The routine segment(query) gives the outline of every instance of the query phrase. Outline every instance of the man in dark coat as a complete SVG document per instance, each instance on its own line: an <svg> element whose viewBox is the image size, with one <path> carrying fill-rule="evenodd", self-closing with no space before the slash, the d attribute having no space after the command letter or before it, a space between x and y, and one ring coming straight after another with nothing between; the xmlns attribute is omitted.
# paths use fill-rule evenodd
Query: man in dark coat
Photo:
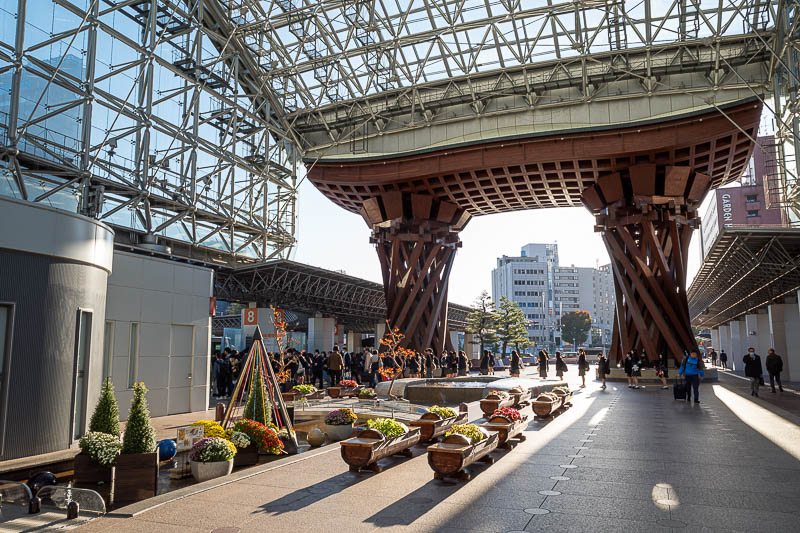
<svg viewBox="0 0 800 533"><path fill-rule="evenodd" d="M775 353L774 349L769 349L765 362L766 369L769 374L771 388L771 392L775 394L775 383L776 380L780 391L783 392L782 384L780 378L783 367L782 358Z"/></svg>
<svg viewBox="0 0 800 533"><path fill-rule="evenodd" d="M744 356L743 361L745 365L745 374L751 381L751 396L759 397L759 387L762 376L762 369L760 356L756 354L754 348L750 347L747 354Z"/></svg>
<svg viewBox="0 0 800 533"><path fill-rule="evenodd" d="M719 358L721 366L723 369L727 369L727 365L728 357L725 351L723 350L722 349L719 355Z"/></svg>

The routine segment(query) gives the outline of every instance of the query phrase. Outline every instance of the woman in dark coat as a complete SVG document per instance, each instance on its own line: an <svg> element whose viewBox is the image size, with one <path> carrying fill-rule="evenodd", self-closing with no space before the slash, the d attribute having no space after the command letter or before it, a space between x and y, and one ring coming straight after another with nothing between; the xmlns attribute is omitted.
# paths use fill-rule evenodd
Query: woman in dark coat
<svg viewBox="0 0 800 533"><path fill-rule="evenodd" d="M450 377L455 377L459 373L460 359L459 355L455 351L451 351L448 358L448 366Z"/></svg>
<svg viewBox="0 0 800 533"><path fill-rule="evenodd" d="M468 375L468 366L469 362L467 358L466 353L462 350L459 354L457 360L457 366L458 376L464 376Z"/></svg>
<svg viewBox="0 0 800 533"><path fill-rule="evenodd" d="M549 358L547 353L545 349L541 349L539 353L538 358L539 374L541 379L546 379L547 375Z"/></svg>
<svg viewBox="0 0 800 533"><path fill-rule="evenodd" d="M657 362L657 374L661 381L662 385L661 389L668 389L667 381L668 375L668 360L665 354L662 351L659 355L659 358Z"/></svg>
<svg viewBox="0 0 800 533"><path fill-rule="evenodd" d="M490 351L489 354L488 367L489 375L494 375L494 369L496 362L495 356L493 352Z"/></svg>
<svg viewBox="0 0 800 533"><path fill-rule="evenodd" d="M585 388L585 374L589 369L589 365L586 359L586 355L585 351L581 349L578 355L578 373L582 380L581 388Z"/></svg>
<svg viewBox="0 0 800 533"><path fill-rule="evenodd" d="M606 389L606 378L607 374L610 374L610 367L608 359L606 358L604 354L600 354L598 361L598 372L599 376L602 381L601 389L604 390Z"/></svg>
<svg viewBox="0 0 800 533"><path fill-rule="evenodd" d="M628 379L628 387L633 389L632 370L633 363L632 358L632 352L627 352L623 361L624 369Z"/></svg>
<svg viewBox="0 0 800 533"><path fill-rule="evenodd" d="M487 375L489 372L489 368L490 354L489 350L484 350L482 356L480 360L480 373L483 375Z"/></svg>
<svg viewBox="0 0 800 533"><path fill-rule="evenodd" d="M512 350L511 354L510 369L510 375L513 377L519 377L521 372L521 368L522 362L520 356L516 350Z"/></svg>
<svg viewBox="0 0 800 533"><path fill-rule="evenodd" d="M563 374L567 371L567 367L565 362L563 361L561 353L558 350L555 355L556 359L555 366L556 364L556 374L558 378L563 378Z"/></svg>

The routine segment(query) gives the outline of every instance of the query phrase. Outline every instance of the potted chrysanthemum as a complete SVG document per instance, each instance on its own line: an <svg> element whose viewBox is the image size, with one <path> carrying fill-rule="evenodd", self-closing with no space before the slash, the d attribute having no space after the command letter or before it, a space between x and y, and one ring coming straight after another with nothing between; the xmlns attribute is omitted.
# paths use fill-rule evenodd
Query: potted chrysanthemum
<svg viewBox="0 0 800 533"><path fill-rule="evenodd" d="M192 475L196 481L200 482L230 474L233 467L233 460L236 453L236 449L233 443L223 438L215 437L204 437L193 445L190 455L190 462Z"/></svg>
<svg viewBox="0 0 800 533"><path fill-rule="evenodd" d="M353 423L357 421L357 417L351 409L345 408L330 411L325 418L325 430L328 437L331 441L340 441L351 437L353 432Z"/></svg>

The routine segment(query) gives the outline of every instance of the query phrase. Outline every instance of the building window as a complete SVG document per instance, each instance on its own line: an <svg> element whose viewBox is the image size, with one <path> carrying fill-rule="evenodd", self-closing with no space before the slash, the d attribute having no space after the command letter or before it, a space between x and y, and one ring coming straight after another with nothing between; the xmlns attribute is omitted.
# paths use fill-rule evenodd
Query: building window
<svg viewBox="0 0 800 533"><path fill-rule="evenodd" d="M74 365L73 406L73 415L72 436L75 441L83 435L86 421L87 377L91 346L92 326L92 311L79 310L76 337Z"/></svg>
<svg viewBox="0 0 800 533"><path fill-rule="evenodd" d="M114 321L106 321L105 325L104 334L103 357L103 372L102 376L103 380L112 375L113 340L114 332Z"/></svg>
<svg viewBox="0 0 800 533"><path fill-rule="evenodd" d="M746 195L746 203L753 203L758 201L758 199L757 195Z"/></svg>
<svg viewBox="0 0 800 533"><path fill-rule="evenodd" d="M136 382L138 369L138 352L139 344L138 340L139 327L139 323L131 323L129 351L128 387L132 389Z"/></svg>
<svg viewBox="0 0 800 533"><path fill-rule="evenodd" d="M747 212L747 217L750 218L757 217L759 216L759 212L756 210L753 211L749 210Z"/></svg>

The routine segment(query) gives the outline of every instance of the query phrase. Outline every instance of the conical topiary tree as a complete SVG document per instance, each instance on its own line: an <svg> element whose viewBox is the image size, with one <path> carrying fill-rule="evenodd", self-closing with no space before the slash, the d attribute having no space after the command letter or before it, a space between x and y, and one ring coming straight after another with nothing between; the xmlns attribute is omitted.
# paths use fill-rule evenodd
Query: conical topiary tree
<svg viewBox="0 0 800 533"><path fill-rule="evenodd" d="M243 415L244 418L254 420L266 425L272 422L271 404L267 396L263 380L261 369L258 367L255 377L253 386L250 391Z"/></svg>
<svg viewBox="0 0 800 533"><path fill-rule="evenodd" d="M98 402L91 418L89 426L89 431L111 434L119 437L121 433L120 428L118 404L114 394L114 388L109 377L107 377L103 384Z"/></svg>
<svg viewBox="0 0 800 533"><path fill-rule="evenodd" d="M134 383L134 393L123 439L121 454L151 453L155 450L156 442L155 431L151 423L150 414L145 397L147 389L144 383Z"/></svg>

